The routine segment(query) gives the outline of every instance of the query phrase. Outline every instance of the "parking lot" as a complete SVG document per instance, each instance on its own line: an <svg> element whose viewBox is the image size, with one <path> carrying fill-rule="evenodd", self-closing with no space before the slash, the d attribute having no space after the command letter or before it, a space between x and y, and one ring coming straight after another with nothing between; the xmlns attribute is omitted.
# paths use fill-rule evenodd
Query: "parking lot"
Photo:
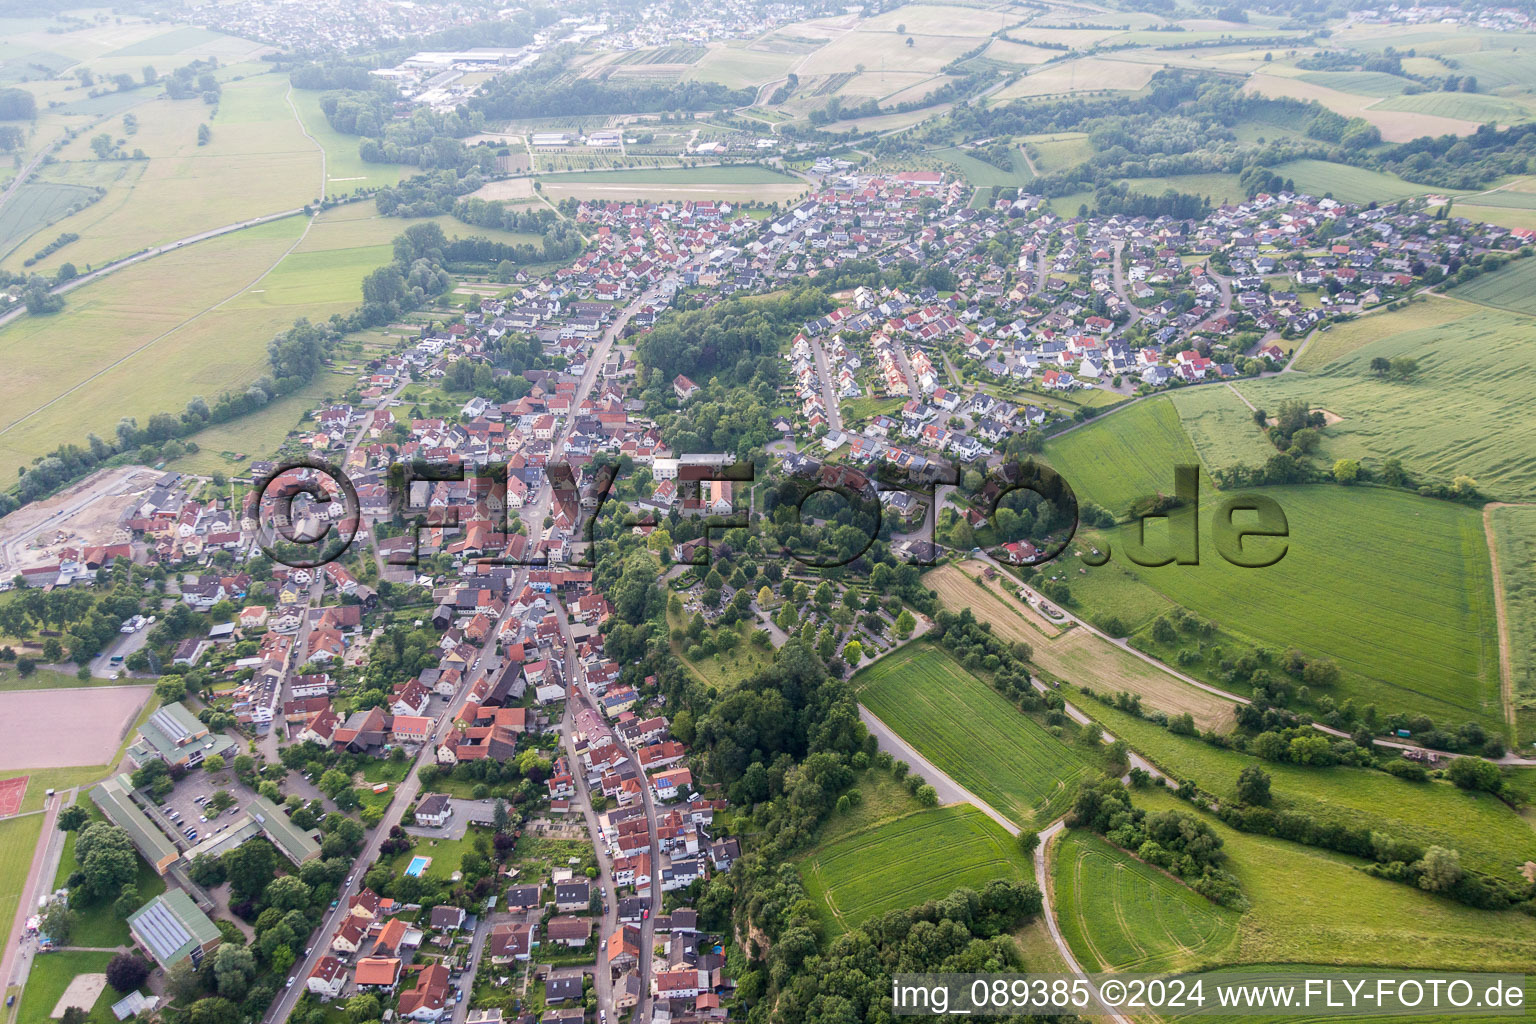
<svg viewBox="0 0 1536 1024"><path fill-rule="evenodd" d="M244 810L252 795L227 769L212 778L206 771L198 770L189 773L157 808L167 819L166 823L174 826L175 838L185 845L193 845L183 833L187 827L198 829L198 842L216 834L220 828L226 829ZM235 803L216 818L208 821L200 820L210 814L198 800L207 798L218 789L227 790L235 799ZM167 809L180 815L179 821L164 814Z"/></svg>

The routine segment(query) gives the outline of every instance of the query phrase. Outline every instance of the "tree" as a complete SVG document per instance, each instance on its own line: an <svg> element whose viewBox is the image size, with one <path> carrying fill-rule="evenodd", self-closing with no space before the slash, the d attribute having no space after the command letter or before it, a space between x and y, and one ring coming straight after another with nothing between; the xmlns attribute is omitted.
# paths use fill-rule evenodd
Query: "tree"
<svg viewBox="0 0 1536 1024"><path fill-rule="evenodd" d="M226 942L220 945L214 954L214 974L219 994L231 1000L243 999L256 970L255 956L249 948Z"/></svg>
<svg viewBox="0 0 1536 1024"><path fill-rule="evenodd" d="M278 866L276 854L268 841L252 839L223 855L220 859L232 889L238 899L253 898L262 892L272 880Z"/></svg>
<svg viewBox="0 0 1536 1024"><path fill-rule="evenodd" d="M1239 773L1236 790L1238 798L1243 803L1255 805L1268 805L1271 798L1270 790L1271 780L1269 774L1256 764L1247 766Z"/></svg>
<svg viewBox="0 0 1536 1024"><path fill-rule="evenodd" d="M328 796L335 800L339 793L349 788L351 784L350 778L344 773L336 769L328 769L320 777L317 783L318 788Z"/></svg>
<svg viewBox="0 0 1536 1024"><path fill-rule="evenodd" d="M1406 380L1414 375L1418 369L1417 359L1406 356L1400 356L1390 359L1390 372L1393 377L1400 380Z"/></svg>
<svg viewBox="0 0 1536 1024"><path fill-rule="evenodd" d="M938 796L935 788L930 784L923 784L916 789L914 796L922 807L929 808L937 806L938 802Z"/></svg>
<svg viewBox="0 0 1536 1024"><path fill-rule="evenodd" d="M194 964L187 958L177 962L166 972L166 989L173 999L184 1001L191 999L202 992L202 981Z"/></svg>
<svg viewBox="0 0 1536 1024"><path fill-rule="evenodd" d="M1355 483L1358 479L1360 471L1360 465L1359 460L1344 458L1335 461L1332 472L1336 482L1346 485Z"/></svg>
<svg viewBox="0 0 1536 1024"><path fill-rule="evenodd" d="M235 803L234 797L226 790L220 789L211 794L207 802L207 807L216 814L222 813Z"/></svg>
<svg viewBox="0 0 1536 1024"><path fill-rule="evenodd" d="M61 900L54 900L43 914L40 923L40 931L49 937L55 945L67 945L73 928L77 920L77 914L73 911Z"/></svg>
<svg viewBox="0 0 1536 1024"><path fill-rule="evenodd" d="M143 902L138 889L136 885L124 885L114 905L114 913L120 919L125 920L139 908Z"/></svg>
<svg viewBox="0 0 1536 1024"><path fill-rule="evenodd" d="M133 953L118 953L109 963L105 972L107 982L118 992L127 993L138 989L148 978L152 968L148 962Z"/></svg>
<svg viewBox="0 0 1536 1024"><path fill-rule="evenodd" d="M1447 777L1459 788L1497 793L1503 786L1501 773L1497 766L1491 762L1475 757L1460 757L1451 762L1446 772Z"/></svg>
<svg viewBox="0 0 1536 1024"><path fill-rule="evenodd" d="M123 830L106 822L97 822L84 829L77 836L75 854L84 881L77 887L77 896L85 903L96 902L120 891L123 886L133 881L137 874L137 855L128 834Z"/></svg>
<svg viewBox="0 0 1536 1024"><path fill-rule="evenodd" d="M909 609L904 608L895 619L894 626L897 636L903 639L910 637L916 627L916 620Z"/></svg>
<svg viewBox="0 0 1536 1024"><path fill-rule="evenodd" d="M1370 370L1379 377L1385 377L1391 369L1391 360L1385 357L1378 356L1372 358L1369 365Z"/></svg>
<svg viewBox="0 0 1536 1024"><path fill-rule="evenodd" d="M263 891L263 901L267 907L272 907L284 911L305 909L311 903L311 893L309 888L300 878L290 875L285 875L272 880Z"/></svg>
<svg viewBox="0 0 1536 1024"><path fill-rule="evenodd" d="M1020 832L1017 841L1022 852L1027 856L1032 856L1040 843L1040 837L1038 831L1032 830L1025 830Z"/></svg>
<svg viewBox="0 0 1536 1024"><path fill-rule="evenodd" d="M86 826L90 821L90 814L83 806L76 804L65 808L60 813L57 820L57 826L59 830L68 832L77 831Z"/></svg>
<svg viewBox="0 0 1536 1024"><path fill-rule="evenodd" d="M202 146L207 145L211 140L211 128L205 123L198 125L197 134L197 145Z"/></svg>
<svg viewBox="0 0 1536 1024"><path fill-rule="evenodd" d="M345 1010L348 1020L354 1024L362 1024L367 1021L379 1020L381 1013L381 1005L377 996L368 992L360 992L350 997L347 1001Z"/></svg>
<svg viewBox="0 0 1536 1024"><path fill-rule="evenodd" d="M206 772L210 774L214 774L224 771L226 767L226 761L222 754L212 754L203 760L203 766Z"/></svg>
<svg viewBox="0 0 1536 1024"><path fill-rule="evenodd" d="M1432 892L1442 892L1450 888L1460 881L1463 870L1459 864L1459 852L1436 845L1428 848L1423 857L1412 866L1418 874L1418 884L1420 888Z"/></svg>
<svg viewBox="0 0 1536 1024"><path fill-rule="evenodd" d="M851 666L857 666L863 658L864 654L862 644L857 640L852 640L843 648L843 657L846 663Z"/></svg>

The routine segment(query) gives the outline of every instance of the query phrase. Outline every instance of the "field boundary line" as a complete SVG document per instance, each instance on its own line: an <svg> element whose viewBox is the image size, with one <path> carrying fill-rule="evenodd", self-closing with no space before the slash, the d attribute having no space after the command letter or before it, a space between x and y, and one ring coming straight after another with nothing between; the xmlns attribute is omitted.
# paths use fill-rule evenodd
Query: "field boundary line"
<svg viewBox="0 0 1536 1024"><path fill-rule="evenodd" d="M1517 718L1514 702L1514 692L1508 620L1504 587L1493 523L1493 510L1506 507L1536 507L1536 503L1506 502L1493 502L1484 506L1482 515L1485 539L1488 548L1493 585L1498 648L1501 703L1506 722L1510 729L1517 730ZM1520 738L1518 732L1514 731L1511 737L1514 744L1518 746Z"/></svg>

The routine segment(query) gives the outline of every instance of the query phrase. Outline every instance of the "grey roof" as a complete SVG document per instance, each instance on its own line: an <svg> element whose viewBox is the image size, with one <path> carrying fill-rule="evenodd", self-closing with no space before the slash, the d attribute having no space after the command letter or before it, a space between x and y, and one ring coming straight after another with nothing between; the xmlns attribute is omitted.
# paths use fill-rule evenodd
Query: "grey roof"
<svg viewBox="0 0 1536 1024"><path fill-rule="evenodd" d="M220 940L221 934L215 923L202 912L187 893L178 889L171 889L151 900L128 918L127 923L136 938L162 966L167 968L191 955L193 951Z"/></svg>

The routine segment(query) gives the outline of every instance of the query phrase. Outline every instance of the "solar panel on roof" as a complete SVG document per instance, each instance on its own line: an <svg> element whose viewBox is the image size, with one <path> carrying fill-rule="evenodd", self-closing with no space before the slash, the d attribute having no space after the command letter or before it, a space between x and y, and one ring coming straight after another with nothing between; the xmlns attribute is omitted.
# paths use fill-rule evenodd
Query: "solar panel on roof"
<svg viewBox="0 0 1536 1024"><path fill-rule="evenodd" d="M171 958L192 939L192 935L181 921L162 901L147 908L134 922L136 930L158 960L165 961Z"/></svg>
<svg viewBox="0 0 1536 1024"><path fill-rule="evenodd" d="M152 715L151 719L170 741L178 744L189 735L187 731L177 719L165 710L158 710Z"/></svg>

